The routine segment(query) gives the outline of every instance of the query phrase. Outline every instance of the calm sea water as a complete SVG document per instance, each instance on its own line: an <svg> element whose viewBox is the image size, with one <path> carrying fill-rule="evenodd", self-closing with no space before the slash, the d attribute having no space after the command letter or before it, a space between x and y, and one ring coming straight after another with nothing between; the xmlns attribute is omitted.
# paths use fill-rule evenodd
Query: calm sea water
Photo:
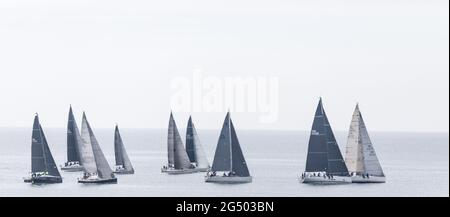
<svg viewBox="0 0 450 217"><path fill-rule="evenodd" d="M31 129L0 129L0 196L171 196L260 196L264 197L279 196L295 197L312 196L449 196L449 140L448 133L413 133L371 132L372 139L387 177L387 184L357 184L330 186L313 186L298 183L298 176L304 170L308 138L308 132L256 131L238 130L238 134L250 171L254 178L253 183L237 185L212 184L204 182L204 174L170 175L160 173L161 166L166 163L166 130L122 129L122 137L136 171L136 175L118 175L118 185L85 185L76 183L81 173L62 172L64 182L59 184L36 186L23 183L22 178L30 172L30 148ZM66 158L65 129L44 129L52 152L58 165L63 164ZM94 129L101 146L111 165L114 161L113 146L113 129ZM212 161L219 131L199 130L199 134L210 161ZM346 132L335 132L342 151L345 152Z"/></svg>

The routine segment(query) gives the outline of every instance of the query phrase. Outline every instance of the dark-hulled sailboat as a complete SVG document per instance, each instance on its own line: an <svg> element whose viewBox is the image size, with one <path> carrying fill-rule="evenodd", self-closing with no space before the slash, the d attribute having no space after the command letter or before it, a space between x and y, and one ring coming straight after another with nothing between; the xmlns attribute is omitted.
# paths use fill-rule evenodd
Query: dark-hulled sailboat
<svg viewBox="0 0 450 217"><path fill-rule="evenodd" d="M42 184L45 183L62 183L62 179L50 150L45 136L37 114L36 115L34 121L33 127L32 140L32 152L31 156L32 160L31 168L31 177L24 179L25 182L30 183Z"/></svg>
<svg viewBox="0 0 450 217"><path fill-rule="evenodd" d="M81 133L81 138L82 142L78 148L80 151L80 159L83 166L84 172L83 177L79 178L78 181L80 183L96 183L100 184L105 183L117 183L117 180L106 159L93 132L91 127L86 117L85 113L83 113L83 117Z"/></svg>
<svg viewBox="0 0 450 217"><path fill-rule="evenodd" d="M306 165L306 169L301 178L301 183L324 184L338 184L351 183L351 179L347 167L343 158L336 140L322 104L322 99L320 99L315 115L309 141Z"/></svg>
<svg viewBox="0 0 450 217"><path fill-rule="evenodd" d="M78 140L80 133L76 122L73 114L72 107L70 106L67 129L67 162L65 162L64 166L61 166L61 170L69 172L74 172L83 171L83 168L80 162L80 158L77 143L83 141Z"/></svg>
<svg viewBox="0 0 450 217"><path fill-rule="evenodd" d="M210 168L210 166L205 154L199 138L195 127L192 120L192 117L189 117L186 134L186 150L190 161L197 171L202 172L207 172Z"/></svg>
<svg viewBox="0 0 450 217"><path fill-rule="evenodd" d="M241 149L233 123L230 116L230 112L228 112L224 121L223 125L217 146L213 163L211 170L207 174L205 178L205 182L224 183L248 183L252 182L252 177L249 172L244 156Z"/></svg>
<svg viewBox="0 0 450 217"><path fill-rule="evenodd" d="M125 149L122 138L119 131L118 125L116 125L115 130L114 144L115 156L115 169L114 173L119 174L134 174L134 169L132 165L128 155Z"/></svg>
<svg viewBox="0 0 450 217"><path fill-rule="evenodd" d="M198 172L195 169L194 165L191 164L180 135L172 113L170 115L168 131L168 165L164 166L161 170L161 172L171 174L182 174Z"/></svg>
<svg viewBox="0 0 450 217"><path fill-rule="evenodd" d="M355 109L353 114L348 137L346 153L346 158L345 160L348 168L351 174L352 182L355 183L385 183L385 176L370 138L365 124L358 105L357 105Z"/></svg>

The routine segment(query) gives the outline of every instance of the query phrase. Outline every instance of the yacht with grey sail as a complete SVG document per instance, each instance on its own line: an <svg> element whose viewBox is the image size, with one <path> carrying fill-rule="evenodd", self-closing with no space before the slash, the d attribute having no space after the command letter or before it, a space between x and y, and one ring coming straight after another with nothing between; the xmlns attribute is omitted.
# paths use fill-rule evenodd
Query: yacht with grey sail
<svg viewBox="0 0 450 217"><path fill-rule="evenodd" d="M78 181L80 183L95 183L99 184L108 183L117 183L117 179L114 174L109 165L104 155L94 134L85 114L83 112L83 117L81 133L81 137L82 143L79 143L80 156L81 162L83 166L84 172L83 177L79 178Z"/></svg>
<svg viewBox="0 0 450 217"><path fill-rule="evenodd" d="M345 160L350 173L351 173L352 183L383 183L386 181L385 176L370 138L364 121L358 105L357 104L352 117L348 136L346 152L346 156Z"/></svg>
<svg viewBox="0 0 450 217"><path fill-rule="evenodd" d="M321 184L340 184L351 183L351 179L346 165L339 148L328 119L323 106L322 99L320 98L316 111L308 145L308 151L305 171L301 176L300 180L302 183Z"/></svg>
<svg viewBox="0 0 450 217"><path fill-rule="evenodd" d="M199 172L195 167L195 166L191 164L190 160L183 143L176 124L172 112L170 115L168 131L168 138L167 142L168 152L168 165L163 166L161 170L162 173L173 174L183 174L190 173Z"/></svg>
<svg viewBox="0 0 450 217"><path fill-rule="evenodd" d="M197 171L202 172L206 172L210 169L210 165L207 159L205 154L196 129L192 120L192 117L189 117L186 133L186 150L190 161Z"/></svg>
<svg viewBox="0 0 450 217"><path fill-rule="evenodd" d="M77 143L81 142L83 142L77 139L81 137L79 135L80 133L78 128L73 113L72 106L70 106L68 118L67 133L67 162L65 162L64 166L61 166L61 170L69 172L74 172L83 171L83 168L80 162L80 159L78 147Z"/></svg>
<svg viewBox="0 0 450 217"><path fill-rule="evenodd" d="M31 150L31 175L29 178L25 178L24 182L37 184L52 183L62 183L62 178L59 172L56 164L49 148L44 132L40 123L38 115L36 113L33 126Z"/></svg>
<svg viewBox="0 0 450 217"><path fill-rule="evenodd" d="M230 112L228 112L225 118L218 142L215 153L213 164L211 170L207 174L205 178L205 182L220 183L230 184L237 183L248 183L252 182L252 177L248 169L247 164L242 151L231 117Z"/></svg>
<svg viewBox="0 0 450 217"><path fill-rule="evenodd" d="M134 174L134 169L132 165L124 145L121 135L119 131L118 125L116 125L115 130L114 144L115 156L115 169L114 173L119 174Z"/></svg>

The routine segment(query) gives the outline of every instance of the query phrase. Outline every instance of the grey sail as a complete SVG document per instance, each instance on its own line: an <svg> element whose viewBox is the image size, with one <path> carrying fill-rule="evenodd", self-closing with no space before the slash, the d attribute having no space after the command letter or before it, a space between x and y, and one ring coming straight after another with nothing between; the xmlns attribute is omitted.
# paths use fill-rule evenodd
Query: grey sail
<svg viewBox="0 0 450 217"><path fill-rule="evenodd" d="M228 113L224 121L223 125L219 139L216 149L212 167L212 171L232 171L232 166L231 155L232 157L231 148L231 140L230 113Z"/></svg>
<svg viewBox="0 0 450 217"><path fill-rule="evenodd" d="M191 163L196 163L198 168L207 168L210 166L205 154L201 143L191 117L190 117L188 122L186 134L186 151L188 155L189 159Z"/></svg>
<svg viewBox="0 0 450 217"><path fill-rule="evenodd" d="M249 170L240 146L235 129L230 116L230 113L228 112L223 124L221 132L216 150L214 159L212 167L212 171L230 171L234 172L238 176L250 176Z"/></svg>
<svg viewBox="0 0 450 217"><path fill-rule="evenodd" d="M39 122L38 116L36 115L34 120L32 138L32 173L42 172L46 172L50 175L55 176L61 176L58 170L55 162L51 153L45 136L42 128Z"/></svg>
<svg viewBox="0 0 450 217"><path fill-rule="evenodd" d="M306 172L326 172L331 175L349 176L348 170L345 163L334 135L327 117L322 104L322 100L321 98L317 107L308 145L308 152L306 166Z"/></svg>
<svg viewBox="0 0 450 217"><path fill-rule="evenodd" d="M116 126L115 131L115 155L116 165L119 166L123 166L123 167L126 171L130 172L134 171L133 167L126 151L124 146L123 141L120 134L118 126Z"/></svg>
<svg viewBox="0 0 450 217"><path fill-rule="evenodd" d="M230 119L231 132L232 156L232 170L236 175L241 176L250 176L250 174L243 154L238 140L232 120Z"/></svg>
<svg viewBox="0 0 450 217"><path fill-rule="evenodd" d="M93 174L97 173L97 166L92 145L90 132L87 125L88 124L86 119L85 114L83 114L83 118L81 132L81 143L77 143L79 144L80 155L80 159L84 169L85 174L86 173Z"/></svg>
<svg viewBox="0 0 450 217"><path fill-rule="evenodd" d="M350 172L358 174L367 174L379 176L384 176L384 173L378 159L374 148L371 141L365 124L358 105L357 105L353 114L348 137L346 155L346 162Z"/></svg>
<svg viewBox="0 0 450 217"><path fill-rule="evenodd" d="M180 135L174 119L172 113L171 113L169 122L168 137L168 155L169 167L172 167L176 169L187 169L191 167L191 164Z"/></svg>
<svg viewBox="0 0 450 217"><path fill-rule="evenodd" d="M67 156L68 162L79 162L80 160L77 142L79 142L78 137L77 139L79 133L77 125L73 114L72 107L70 107L68 120L67 133Z"/></svg>
<svg viewBox="0 0 450 217"><path fill-rule="evenodd" d="M108 179L113 178L115 177L112 170L109 165L101 149L97 140L87 119L85 114L83 114L83 126L85 129L86 127L89 134L91 144L95 162L97 169L98 176L103 179Z"/></svg>

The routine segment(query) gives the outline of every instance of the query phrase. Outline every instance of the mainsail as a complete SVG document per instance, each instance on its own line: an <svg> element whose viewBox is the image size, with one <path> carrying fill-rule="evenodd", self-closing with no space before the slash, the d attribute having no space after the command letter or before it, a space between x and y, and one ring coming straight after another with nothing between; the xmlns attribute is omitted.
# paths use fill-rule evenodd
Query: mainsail
<svg viewBox="0 0 450 217"><path fill-rule="evenodd" d="M195 127L192 120L192 117L190 117L188 122L186 134L186 151L188 155L189 159L191 163L196 163L198 168L207 168L209 167L209 163L207 159L202 146Z"/></svg>
<svg viewBox="0 0 450 217"><path fill-rule="evenodd" d="M77 125L73 114L72 107L70 107L68 120L67 133L67 156L68 162L79 162L80 160L77 142L80 142L77 137L79 137L79 133Z"/></svg>
<svg viewBox="0 0 450 217"><path fill-rule="evenodd" d="M180 135L174 119L172 114L171 112L170 116L168 132L168 161L169 167L172 167L176 169L187 169L191 167L191 164Z"/></svg>
<svg viewBox="0 0 450 217"><path fill-rule="evenodd" d="M348 137L346 153L346 162L350 172L353 172L357 174L367 174L379 176L384 176L384 174L371 141L366 127L358 105L357 105L355 109L353 114Z"/></svg>
<svg viewBox="0 0 450 217"><path fill-rule="evenodd" d="M86 116L83 112L82 132L81 136L83 141L83 147L81 152L82 162L83 163L85 172L90 173L97 173L99 178L107 179L114 178L114 175L102 151L86 117Z"/></svg>
<svg viewBox="0 0 450 217"><path fill-rule="evenodd" d="M61 176L58 170L55 162L51 153L45 136L42 128L39 122L38 114L36 115L34 120L32 138L32 173L42 172L46 172L50 175L55 176Z"/></svg>
<svg viewBox="0 0 450 217"><path fill-rule="evenodd" d="M211 171L230 171L234 172L237 176L250 176L250 174L244 157L236 134L235 129L230 116L230 113L228 112L223 124L221 132L216 150L214 159Z"/></svg>
<svg viewBox="0 0 450 217"><path fill-rule="evenodd" d="M327 117L322 104L322 99L320 99L316 112L310 136L306 166L306 172L326 172L331 175L349 176L348 170L345 163L334 135Z"/></svg>
<svg viewBox="0 0 450 217"><path fill-rule="evenodd" d="M125 149L119 130L118 126L116 124L115 133L115 144L115 154L116 166L123 166L123 167L126 171L130 172L134 171L133 167Z"/></svg>

